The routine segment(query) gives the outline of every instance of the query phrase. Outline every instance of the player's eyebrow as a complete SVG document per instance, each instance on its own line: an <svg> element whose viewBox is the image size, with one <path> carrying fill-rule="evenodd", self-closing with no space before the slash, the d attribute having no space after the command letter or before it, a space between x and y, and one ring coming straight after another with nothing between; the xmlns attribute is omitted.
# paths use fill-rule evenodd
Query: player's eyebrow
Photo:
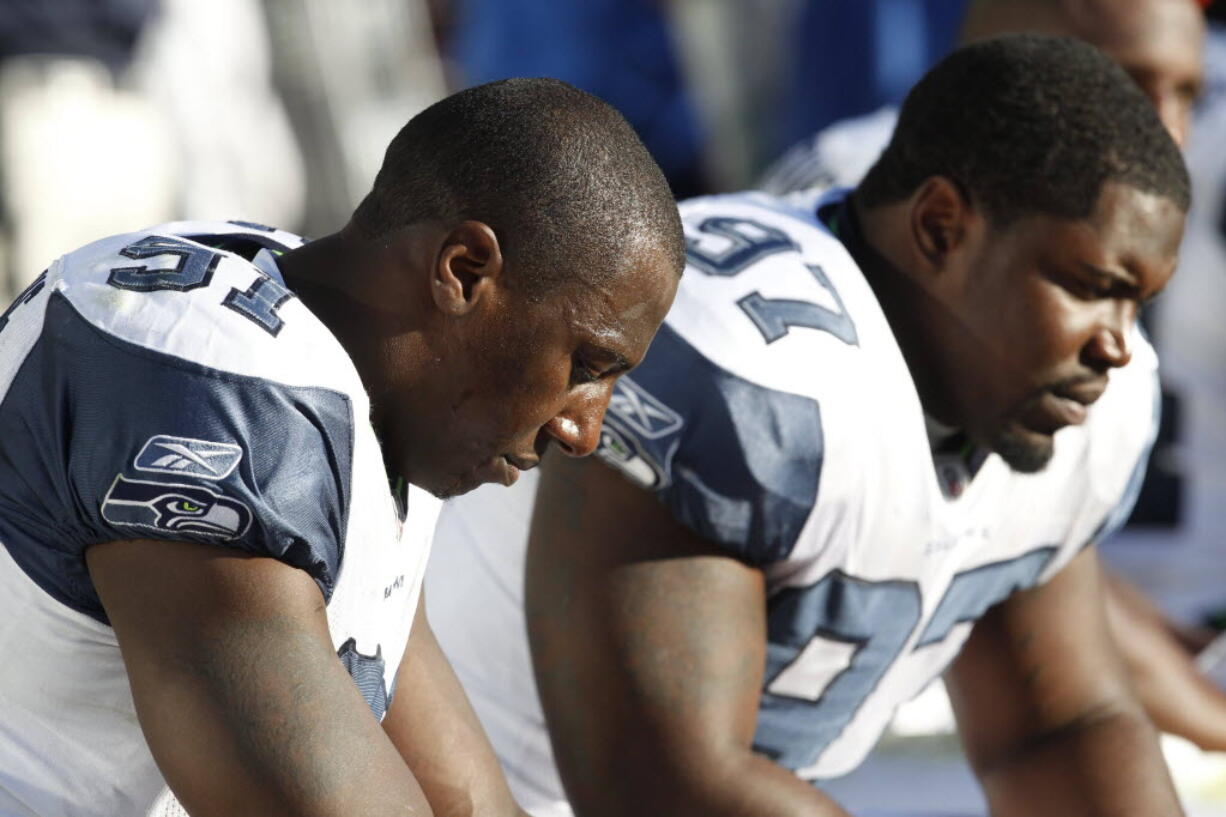
<svg viewBox="0 0 1226 817"><path fill-rule="evenodd" d="M585 354L597 360L594 361L610 365L606 373L619 373L633 368L633 364L621 354L611 349L591 344L586 344Z"/></svg>
<svg viewBox="0 0 1226 817"><path fill-rule="evenodd" d="M1117 268L1107 269L1099 267L1089 262L1082 260L1080 264L1084 270L1100 278L1106 278L1117 282L1119 286L1125 288L1139 298L1141 290L1138 276L1133 272L1124 268Z"/></svg>
<svg viewBox="0 0 1226 817"><path fill-rule="evenodd" d="M1080 260L1080 265L1083 269L1099 277L1112 278L1128 284L1131 286L1136 286L1136 276L1126 270L1116 269L1104 269L1084 260Z"/></svg>
<svg viewBox="0 0 1226 817"><path fill-rule="evenodd" d="M1149 303L1160 294L1161 290L1155 291L1143 296L1139 278L1135 273L1126 269L1104 269L1083 260L1079 263L1083 269L1096 276L1112 279L1133 299L1142 305Z"/></svg>

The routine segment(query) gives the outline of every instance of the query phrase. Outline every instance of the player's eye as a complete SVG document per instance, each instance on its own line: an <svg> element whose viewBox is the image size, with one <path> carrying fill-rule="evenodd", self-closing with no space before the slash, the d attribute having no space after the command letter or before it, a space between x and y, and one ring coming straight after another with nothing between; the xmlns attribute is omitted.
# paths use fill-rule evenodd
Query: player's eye
<svg viewBox="0 0 1226 817"><path fill-rule="evenodd" d="M1109 276L1090 276L1079 274L1067 274L1058 277L1061 286L1076 297L1085 300L1095 300L1112 297L1116 294L1117 281Z"/></svg>
<svg viewBox="0 0 1226 817"><path fill-rule="evenodd" d="M1114 292L1115 287L1114 282L1110 279L1095 279L1082 281L1081 286L1083 290L1089 297L1096 298L1106 298L1111 296Z"/></svg>
<svg viewBox="0 0 1226 817"><path fill-rule="evenodd" d="M598 381L602 377L604 373L579 357L575 357L572 364L571 379L572 385L576 385L592 383Z"/></svg>

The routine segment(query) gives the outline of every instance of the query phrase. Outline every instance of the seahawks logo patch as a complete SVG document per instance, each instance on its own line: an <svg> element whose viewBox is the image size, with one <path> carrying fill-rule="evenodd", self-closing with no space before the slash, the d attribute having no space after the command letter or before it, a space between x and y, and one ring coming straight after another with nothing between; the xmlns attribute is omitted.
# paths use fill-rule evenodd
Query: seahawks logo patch
<svg viewBox="0 0 1226 817"><path fill-rule="evenodd" d="M600 443L595 453L601 459L611 466L619 470L640 487L655 491L668 485L667 475L664 470L647 456L629 435L624 434L615 427L615 421L606 415L606 421L602 427Z"/></svg>
<svg viewBox="0 0 1226 817"><path fill-rule="evenodd" d="M147 441L135 458L134 467L138 470L176 475L186 475L215 481L223 479L235 469L242 457L242 450L238 445L165 435L156 435Z"/></svg>
<svg viewBox="0 0 1226 817"><path fill-rule="evenodd" d="M111 524L141 528L166 533L194 534L226 540L236 539L246 532L252 520L251 510L246 504L203 487L160 482L129 480L119 474L104 498L101 509L102 517Z"/></svg>

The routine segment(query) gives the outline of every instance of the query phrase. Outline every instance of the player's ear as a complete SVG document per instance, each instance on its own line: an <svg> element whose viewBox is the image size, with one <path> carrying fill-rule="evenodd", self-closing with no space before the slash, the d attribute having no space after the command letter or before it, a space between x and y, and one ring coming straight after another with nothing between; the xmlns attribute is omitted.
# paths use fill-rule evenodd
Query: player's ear
<svg viewBox="0 0 1226 817"><path fill-rule="evenodd" d="M455 317L470 312L503 272L504 263L498 238L489 226L479 221L467 220L450 229L444 238L432 270L431 290L434 303L442 311Z"/></svg>
<svg viewBox="0 0 1226 817"><path fill-rule="evenodd" d="M946 268L951 255L961 248L968 236L968 220L972 215L969 201L959 185L946 177L935 176L927 179L916 190L912 197L910 228L915 247L928 264L931 272L939 273Z"/></svg>

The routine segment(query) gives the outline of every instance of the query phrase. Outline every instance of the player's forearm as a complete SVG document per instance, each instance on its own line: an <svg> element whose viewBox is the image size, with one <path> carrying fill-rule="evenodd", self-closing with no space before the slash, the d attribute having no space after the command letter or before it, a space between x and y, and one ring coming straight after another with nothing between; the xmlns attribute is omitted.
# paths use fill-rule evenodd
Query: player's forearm
<svg viewBox="0 0 1226 817"><path fill-rule="evenodd" d="M1226 751L1226 695L1198 671L1190 656L1170 642L1151 644L1149 651L1142 651L1139 644L1121 644L1121 649L1139 698L1148 714L1160 730L1186 738L1201 748L1210 751Z"/></svg>
<svg viewBox="0 0 1226 817"><path fill-rule="evenodd" d="M708 810L694 810L692 814L710 814L722 817L764 817L777 815L791 817L848 817L848 812L810 783L797 778L792 772L758 755L750 755L742 759L740 772L725 775L720 781L720 790L717 794L724 805Z"/></svg>
<svg viewBox="0 0 1226 817"><path fill-rule="evenodd" d="M849 817L847 812L812 785L796 777L793 773L761 756L739 750L734 756L720 759L708 756L688 761L685 768L670 767L669 762L651 753L634 753L620 769L606 769L581 781L566 775L567 790L577 817L639 817L646 814L666 814L672 817Z"/></svg>
<svg viewBox="0 0 1226 817"><path fill-rule="evenodd" d="M1157 611L1135 591L1113 576L1107 586L1108 617L1115 640L1141 702L1149 716L1161 730L1184 737L1206 750L1226 751L1226 695L1197 670L1192 657L1174 637Z"/></svg>
<svg viewBox="0 0 1226 817"><path fill-rule="evenodd" d="M1027 817L1038 814L1048 817L1091 817L1099 815L1117 817L1172 817L1182 813L1159 749L1155 730L1142 713L1122 711L1088 716L1052 734L1036 737L1014 751L989 761L972 759L989 801L993 817Z"/></svg>
<svg viewBox="0 0 1226 817"><path fill-rule="evenodd" d="M101 545L86 552L91 575L115 630L144 736L166 781L185 808L196 817L283 814L326 817L355 814L424 817L431 812L413 775L382 730L331 646L319 591L308 576L273 560L220 553L212 546L142 540Z"/></svg>
<svg viewBox="0 0 1226 817"><path fill-rule="evenodd" d="M423 596L418 608L411 635L397 678L397 693L382 724L384 729L419 782L436 817L528 817L514 801L493 750L459 682L433 634L426 615Z"/></svg>
<svg viewBox="0 0 1226 817"><path fill-rule="evenodd" d="M271 673L244 660L269 639L261 627L252 633L226 633L233 652L196 657L195 665L208 696L215 702L214 717L219 730L202 728L195 733L199 744L206 747L201 757L180 765L166 777L193 815L263 814L282 810L319 817L354 813L423 817L432 813L412 775L370 719L370 723L355 723L357 716L344 719L331 716L341 694L351 693L351 681L330 655L321 655L311 639L291 632L275 633L280 660L275 671L295 682L277 686ZM219 766L216 756L227 752L244 770L230 775L224 784L216 778L206 787L200 787L198 763ZM204 718L212 707L185 710Z"/></svg>

